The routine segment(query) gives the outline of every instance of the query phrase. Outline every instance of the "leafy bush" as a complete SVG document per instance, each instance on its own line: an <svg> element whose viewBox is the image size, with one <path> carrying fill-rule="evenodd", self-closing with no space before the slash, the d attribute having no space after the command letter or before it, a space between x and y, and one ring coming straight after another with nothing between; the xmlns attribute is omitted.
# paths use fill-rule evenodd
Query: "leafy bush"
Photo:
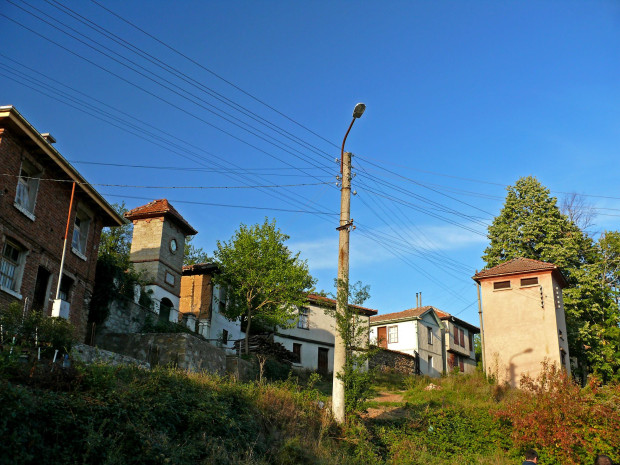
<svg viewBox="0 0 620 465"><path fill-rule="evenodd" d="M0 310L0 323L2 327L2 335L4 342L13 344L13 338L15 338L14 344L23 348L30 348L41 347L43 353L58 350L66 353L70 352L75 336L75 328L71 323L62 318L49 317L38 311L32 311L24 313L22 306L19 302L13 302L5 308Z"/></svg>
<svg viewBox="0 0 620 465"><path fill-rule="evenodd" d="M513 396L497 414L499 418L509 421L512 426L512 437L516 445L521 448L534 447L538 449L541 456L541 462L548 464L578 464L588 462L598 453L607 454L617 453L620 442L620 384L614 384L603 387L592 377L587 388L581 388L562 370L544 361L542 371L536 379L526 376L521 379L521 393L517 396Z"/></svg>

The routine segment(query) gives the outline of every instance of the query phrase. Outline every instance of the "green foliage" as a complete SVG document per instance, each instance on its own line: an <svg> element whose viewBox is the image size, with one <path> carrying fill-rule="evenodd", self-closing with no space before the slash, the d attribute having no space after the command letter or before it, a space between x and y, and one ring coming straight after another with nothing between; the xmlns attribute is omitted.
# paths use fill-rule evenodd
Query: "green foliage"
<svg viewBox="0 0 620 465"><path fill-rule="evenodd" d="M65 319L49 317L38 311L32 311L24 313L22 305L18 302L14 302L0 310L0 324L2 328L2 335L5 345L11 344L20 348L33 350L40 346L43 354L57 350L66 353L70 352L75 336L75 327Z"/></svg>
<svg viewBox="0 0 620 465"><path fill-rule="evenodd" d="M253 319L266 326L289 326L295 324L297 316L297 309L305 304L307 296L315 282L309 273L307 263L299 259L299 253L293 254L283 243L290 238L276 227L275 220L270 222L266 219L262 225L247 226L242 223L229 242L218 242L215 256L220 272L214 276L214 282L226 288L226 307L223 314L231 320L244 317L246 322L246 352L249 347L248 343Z"/></svg>
<svg viewBox="0 0 620 465"><path fill-rule="evenodd" d="M112 263L122 270L128 269L130 265L129 258L130 254L133 226L130 222L122 226L102 228L98 252L99 259L106 257L108 262ZM119 215L123 216L128 210L124 202L120 204L112 204L112 206Z"/></svg>
<svg viewBox="0 0 620 465"><path fill-rule="evenodd" d="M189 236L185 238L184 249L184 257L183 264L184 266L193 265L204 263L208 263L212 262L212 260L204 249L194 246L191 242L194 238L194 236Z"/></svg>
<svg viewBox="0 0 620 465"><path fill-rule="evenodd" d="M618 286L620 275L620 232L605 232L596 244L579 227L560 211L555 198L536 178L529 176L517 180L514 186L509 187L504 207L488 229L489 244L483 257L488 267L493 267L507 260L522 257L554 263L560 267L569 284L568 288L564 290L564 299L570 356L578 358L579 364L575 369L575 373L585 378L588 373L597 373L606 381L620 379L620 312L618 306Z"/></svg>
<svg viewBox="0 0 620 465"><path fill-rule="evenodd" d="M346 356L344 370L336 375L344 383L345 403L345 412L349 414L361 411L365 402L373 392L371 386L374 373L368 369L368 361L375 349L369 348L367 317L362 316L353 305L360 305L370 297L370 286L358 281L352 285L344 281L334 280L335 286L339 290L337 300L345 311L339 312L337 307L325 307L324 311L334 318L336 325L335 329L339 334L345 349Z"/></svg>
<svg viewBox="0 0 620 465"><path fill-rule="evenodd" d="M579 464L589 462L598 453L611 455L618 452L617 447L620 443L620 384L612 384L602 388L597 379L592 378L586 388L580 388L565 372L545 363L539 376L535 379L526 376L521 379L521 394L513 397L498 413L498 417L509 421L512 427L512 437L516 446L524 449L528 447L535 447L541 456L541 462L548 464Z"/></svg>
<svg viewBox="0 0 620 465"><path fill-rule="evenodd" d="M146 333L188 333L198 337L203 337L190 329L185 325L166 320L162 320L150 314L148 314L142 327L139 332Z"/></svg>

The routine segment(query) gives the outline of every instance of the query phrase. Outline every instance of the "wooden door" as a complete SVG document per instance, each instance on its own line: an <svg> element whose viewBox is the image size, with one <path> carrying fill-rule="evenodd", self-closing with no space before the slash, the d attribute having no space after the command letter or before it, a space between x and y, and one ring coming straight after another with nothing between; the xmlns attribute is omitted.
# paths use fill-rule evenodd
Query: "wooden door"
<svg viewBox="0 0 620 465"><path fill-rule="evenodd" d="M377 330L377 339L379 347L386 349L387 349L387 328L388 327L384 326L382 327L378 327Z"/></svg>
<svg viewBox="0 0 620 465"><path fill-rule="evenodd" d="M328 372L328 355L329 349L325 348L318 348L318 372L322 374L327 374Z"/></svg>

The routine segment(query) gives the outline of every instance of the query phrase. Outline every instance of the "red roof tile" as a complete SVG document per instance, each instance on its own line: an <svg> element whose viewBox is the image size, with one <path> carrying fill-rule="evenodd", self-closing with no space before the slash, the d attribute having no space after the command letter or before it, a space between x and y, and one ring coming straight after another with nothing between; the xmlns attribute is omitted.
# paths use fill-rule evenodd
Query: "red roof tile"
<svg viewBox="0 0 620 465"><path fill-rule="evenodd" d="M557 273L559 276L560 280L566 283L566 281L559 268L555 264L521 257L510 260L489 269L486 269L476 273L472 278L477 281L484 278L502 276L515 274L536 272L543 271L551 271Z"/></svg>
<svg viewBox="0 0 620 465"><path fill-rule="evenodd" d="M197 232L166 199L158 199L152 201L145 205L130 210L124 214L125 218L131 220L166 216L167 215L175 219L184 228L187 235L195 235Z"/></svg>
<svg viewBox="0 0 620 465"><path fill-rule="evenodd" d="M431 306L424 306L406 310L399 312L385 314L379 315L374 316L370 318L371 323L376 322L409 318L415 318L419 317L425 313L434 308Z"/></svg>
<svg viewBox="0 0 620 465"><path fill-rule="evenodd" d="M314 294L308 294L308 300L318 302L322 302L330 305L331 306L335 306L337 300L326 297ZM378 312L378 310L368 308L357 305L350 304L349 306L358 310L362 313L368 316L371 316L372 320L372 315L376 315Z"/></svg>

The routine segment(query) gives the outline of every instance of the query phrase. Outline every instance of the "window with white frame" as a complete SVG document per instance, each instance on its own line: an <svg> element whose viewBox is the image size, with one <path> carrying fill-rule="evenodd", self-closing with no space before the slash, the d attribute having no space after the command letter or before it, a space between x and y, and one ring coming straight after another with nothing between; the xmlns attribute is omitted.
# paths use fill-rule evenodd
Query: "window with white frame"
<svg viewBox="0 0 620 465"><path fill-rule="evenodd" d="M34 210L39 183L40 172L36 167L26 160L23 160L22 163L16 189L15 206L29 216L34 214Z"/></svg>
<svg viewBox="0 0 620 465"><path fill-rule="evenodd" d="M397 343L398 341L398 326L389 326L388 329L388 343Z"/></svg>
<svg viewBox="0 0 620 465"><path fill-rule="evenodd" d="M299 310L299 317L297 327L301 329L309 329L309 309L305 307L301 307Z"/></svg>
<svg viewBox="0 0 620 465"><path fill-rule="evenodd" d="M433 368L433 356L430 356L429 354L427 361L428 365L428 369L429 373Z"/></svg>
<svg viewBox="0 0 620 465"><path fill-rule="evenodd" d="M428 343L429 345L433 345L433 332L431 327L427 327L427 337Z"/></svg>
<svg viewBox="0 0 620 465"><path fill-rule="evenodd" d="M84 210L78 210L76 215L73 232L72 245L72 250L83 256L85 259L86 255L86 251L87 241L91 220L90 216Z"/></svg>
<svg viewBox="0 0 620 465"><path fill-rule="evenodd" d="M25 256L24 249L12 241L6 240L2 249L2 255L0 265L0 288L18 293L21 286L21 279L23 271L23 264Z"/></svg>

